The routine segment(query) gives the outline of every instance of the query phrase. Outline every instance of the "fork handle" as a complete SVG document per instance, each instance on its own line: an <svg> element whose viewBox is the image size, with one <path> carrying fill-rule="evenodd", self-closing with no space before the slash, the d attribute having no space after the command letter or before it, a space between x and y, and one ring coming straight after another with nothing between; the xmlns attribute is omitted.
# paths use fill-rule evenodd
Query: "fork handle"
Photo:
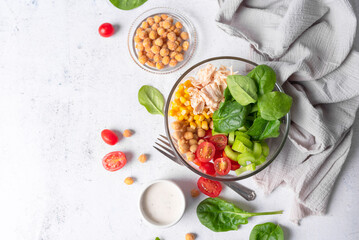
<svg viewBox="0 0 359 240"><path fill-rule="evenodd" d="M251 201L255 199L256 197L256 193L252 190L238 183L228 182L221 182L230 188L244 198L248 201Z"/></svg>

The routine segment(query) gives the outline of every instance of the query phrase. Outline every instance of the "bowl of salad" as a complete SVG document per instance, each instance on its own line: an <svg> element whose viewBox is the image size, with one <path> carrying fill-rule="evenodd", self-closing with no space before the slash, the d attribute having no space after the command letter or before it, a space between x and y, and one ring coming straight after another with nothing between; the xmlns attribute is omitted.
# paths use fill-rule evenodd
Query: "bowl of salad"
<svg viewBox="0 0 359 240"><path fill-rule="evenodd" d="M282 149L287 138L290 124L290 108L293 101L276 82L276 72L267 65L260 65L242 58L226 56L207 59L196 64L183 73L174 85L169 95L165 108L165 127L167 136L175 153L184 165L197 174L205 178L218 181L235 181L247 178L256 174L264 169L275 159Z"/></svg>

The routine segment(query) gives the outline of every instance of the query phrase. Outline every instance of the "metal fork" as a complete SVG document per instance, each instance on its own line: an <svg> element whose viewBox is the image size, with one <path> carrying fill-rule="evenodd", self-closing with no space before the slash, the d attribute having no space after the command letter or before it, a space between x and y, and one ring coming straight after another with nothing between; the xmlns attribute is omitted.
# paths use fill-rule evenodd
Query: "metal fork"
<svg viewBox="0 0 359 240"><path fill-rule="evenodd" d="M176 156L166 136L160 135L160 137L156 139L162 143L163 144L161 144L157 142L154 143L160 147L160 148L153 146L154 148L171 160L176 163L180 165L184 165L183 164ZM253 201L256 197L256 195L254 191L238 183L232 182L227 182L225 181L221 183L223 183L248 201Z"/></svg>

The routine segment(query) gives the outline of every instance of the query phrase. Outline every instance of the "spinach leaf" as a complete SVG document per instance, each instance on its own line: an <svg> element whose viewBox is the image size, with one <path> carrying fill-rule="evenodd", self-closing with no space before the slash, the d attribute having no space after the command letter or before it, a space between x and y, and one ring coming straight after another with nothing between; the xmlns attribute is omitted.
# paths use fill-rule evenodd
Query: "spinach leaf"
<svg viewBox="0 0 359 240"><path fill-rule="evenodd" d="M153 87L148 85L143 85L140 89L138 93L138 99L141 105L142 105L146 108L149 113L154 114L159 114L163 115L164 100L163 96L160 92L160 91Z"/></svg>
<svg viewBox="0 0 359 240"><path fill-rule="evenodd" d="M280 226L270 222L266 222L268 223L259 224L255 226L252 230L250 234L249 240L284 240L284 234L282 229Z"/></svg>
<svg viewBox="0 0 359 240"><path fill-rule="evenodd" d="M235 206L234 204L218 198L207 198L200 203L197 207L197 216L200 222L205 226L213 231L217 232L221 232L233 230L238 230L239 224L248 224L248 217L263 215L282 214L283 211L270 212L256 213L250 213L243 210Z"/></svg>
<svg viewBox="0 0 359 240"><path fill-rule="evenodd" d="M220 133L229 133L236 130L240 127L244 125L246 118L250 111L250 107L248 106L243 106L236 101L229 100L222 103L219 109L215 111L212 118L213 120L214 127L214 131Z"/></svg>
<svg viewBox="0 0 359 240"><path fill-rule="evenodd" d="M227 84L231 94L236 101L243 106L245 106L251 103L255 103L257 100L257 88L255 83L254 80L249 77L240 75L229 75L227 78Z"/></svg>
<svg viewBox="0 0 359 240"><path fill-rule="evenodd" d="M225 101L229 101L233 100L233 97L230 92L227 86L226 89L225 88L224 93Z"/></svg>
<svg viewBox="0 0 359 240"><path fill-rule="evenodd" d="M257 117L254 121L252 126L250 127L246 133L251 136L253 140L263 140L267 138L276 137L280 136L279 135L279 128L281 123L279 120L275 120L269 121L264 119L260 117Z"/></svg>
<svg viewBox="0 0 359 240"><path fill-rule="evenodd" d="M276 80L276 74L273 69L266 65L260 65L256 67L246 75L251 78L256 82L258 89L259 95L262 95L266 93L271 92L274 88Z"/></svg>
<svg viewBox="0 0 359 240"><path fill-rule="evenodd" d="M111 3L116 7L123 10L130 10L138 7L145 3L148 0L110 0Z"/></svg>
<svg viewBox="0 0 359 240"><path fill-rule="evenodd" d="M289 112L290 109L292 104L292 98L289 96L283 93L279 92L270 92L261 96L258 100L258 106L259 112L262 118L266 120L275 120L279 119Z"/></svg>

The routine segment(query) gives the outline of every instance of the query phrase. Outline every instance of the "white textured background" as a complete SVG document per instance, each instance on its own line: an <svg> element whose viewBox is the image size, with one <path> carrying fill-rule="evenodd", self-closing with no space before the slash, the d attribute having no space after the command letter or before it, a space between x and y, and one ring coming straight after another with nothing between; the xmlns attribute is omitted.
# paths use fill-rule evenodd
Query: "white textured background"
<svg viewBox="0 0 359 240"><path fill-rule="evenodd" d="M142 6L132 11L121 11L107 4L105 0L16 0L0 0L0 239L13 240L81 240L112 240L153 239L157 236L164 240L184 239L185 232L195 232L198 236L197 240L248 239L249 233L254 225L268 221L278 222L284 228L286 239L359 239L359 233L357 229L359 189L358 161L359 155L359 124L356 122L352 149L333 192L327 215L310 217L303 220L300 227L288 221L288 213L293 196L288 189L282 188L265 197L250 178L242 182L255 189L258 196L254 202L246 202L229 189L224 189L223 196L249 211L264 211L284 209L288 212L281 216L253 217L236 232L214 233L202 226L195 215L195 208L204 195L192 201L189 192L195 185L197 178L188 170L175 165L155 151L152 146L157 134L164 133L163 118L151 115L137 102L137 91L143 84L150 84L156 87L166 96L178 76L192 64L209 57L223 55L248 56L248 44L226 35L215 26L214 19L217 9L217 1L192 0L150 0ZM174 74L159 76L145 72L131 61L126 44L128 30L133 20L142 12L155 6L171 6L185 12L194 23L199 35L199 46L193 59L185 68ZM147 183L156 179L172 179L180 185L186 194L188 206L183 219L174 227L167 229L156 229L145 224L140 218L137 204L140 189ZM101 165L101 159L107 152L121 150L127 153L129 160L125 168L115 173L106 172ZM123 130L129 128L135 130L135 135L128 139L122 139L118 145L110 146L103 143L100 137L100 131L105 128ZM99 36L97 30L102 22L110 22L119 26L119 30L113 37L106 39ZM140 164L136 158L142 153L151 154L148 163ZM122 182L126 176L132 176L137 180L131 187ZM359 13L359 2L354 7ZM358 39L355 48L359 49Z"/></svg>

